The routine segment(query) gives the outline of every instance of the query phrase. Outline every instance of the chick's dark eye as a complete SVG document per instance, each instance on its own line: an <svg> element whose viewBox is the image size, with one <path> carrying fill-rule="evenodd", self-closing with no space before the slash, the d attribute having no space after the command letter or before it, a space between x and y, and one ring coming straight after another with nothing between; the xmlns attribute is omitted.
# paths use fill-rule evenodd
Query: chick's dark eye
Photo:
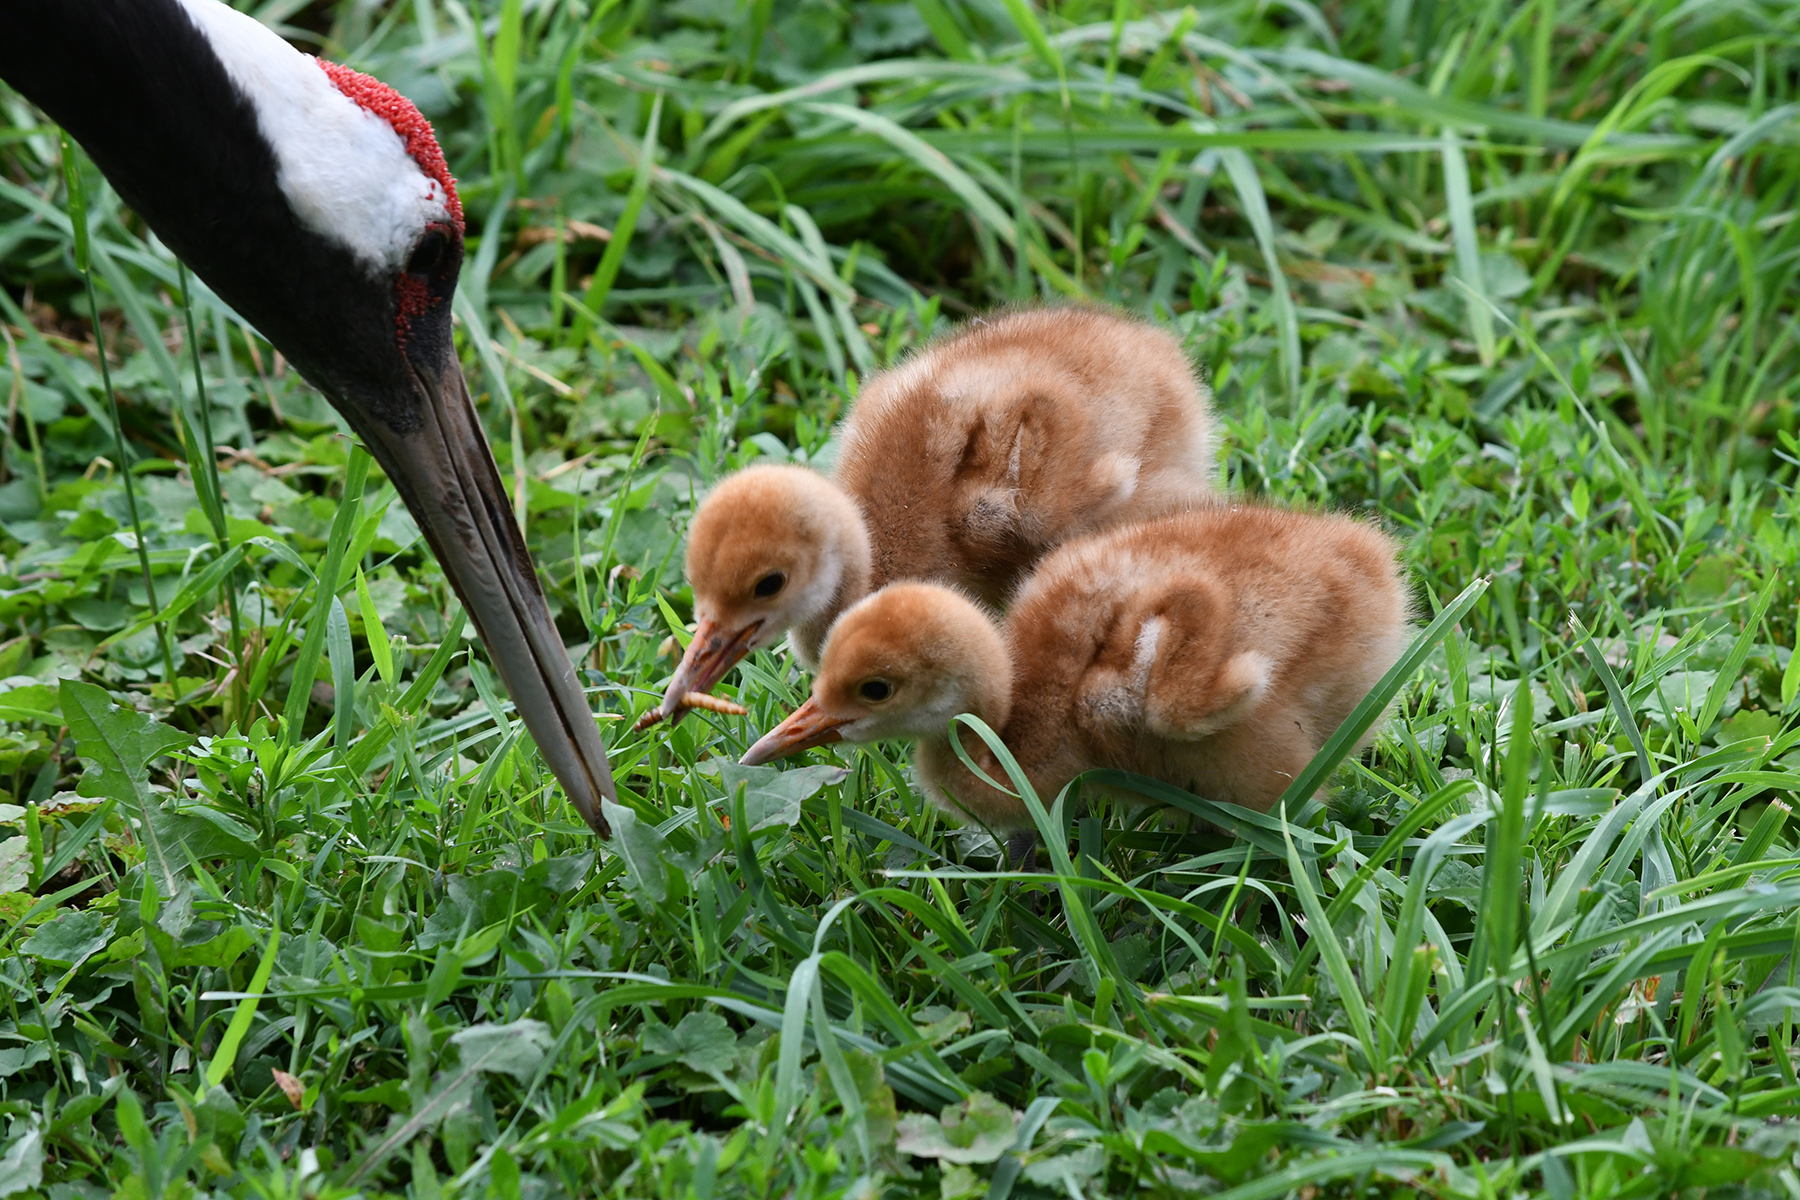
<svg viewBox="0 0 1800 1200"><path fill-rule="evenodd" d="M781 572L772 572L759 580L754 587L753 592L757 598L770 598L779 593L786 584L786 575Z"/></svg>
<svg viewBox="0 0 1800 1200"><path fill-rule="evenodd" d="M883 702L891 696L893 691L892 685L888 681L880 679L872 679L864 682L859 686L858 691L861 697L868 702L875 703Z"/></svg>
<svg viewBox="0 0 1800 1200"><path fill-rule="evenodd" d="M443 260L446 248L446 240L444 234L434 229L427 231L414 248L405 268L409 274L420 276L429 276L435 273Z"/></svg>

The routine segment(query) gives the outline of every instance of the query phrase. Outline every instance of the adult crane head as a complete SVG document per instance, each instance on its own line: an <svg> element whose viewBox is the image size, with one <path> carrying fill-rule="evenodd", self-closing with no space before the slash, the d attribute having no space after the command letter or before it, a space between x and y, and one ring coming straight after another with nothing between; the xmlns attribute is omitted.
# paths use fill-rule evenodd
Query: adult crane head
<svg viewBox="0 0 1800 1200"><path fill-rule="evenodd" d="M537 746L583 816L604 837L608 831L599 806L615 794L598 728L549 613L453 350L451 304L463 257L463 215L452 178L429 124L405 98L371 78L299 52L257 21L217 0L0 0L0 76L75 136L129 205L216 293L259 330L346 418L397 487L470 615Z"/></svg>

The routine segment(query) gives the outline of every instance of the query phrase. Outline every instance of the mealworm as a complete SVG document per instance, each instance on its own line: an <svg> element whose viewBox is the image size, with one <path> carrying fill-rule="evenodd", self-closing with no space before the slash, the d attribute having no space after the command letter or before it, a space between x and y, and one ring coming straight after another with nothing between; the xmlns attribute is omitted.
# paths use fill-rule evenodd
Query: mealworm
<svg viewBox="0 0 1800 1200"><path fill-rule="evenodd" d="M738 716L747 715L747 708L730 700L699 692L688 692L683 697L681 706L686 709L700 709L720 714ZM642 715L633 725L633 732L641 732L662 720L664 715L660 708L653 708Z"/></svg>
<svg viewBox="0 0 1800 1200"><path fill-rule="evenodd" d="M747 715L749 709L733 701L701 692L689 692L684 695L682 703L686 708L702 709L716 713L728 715Z"/></svg>

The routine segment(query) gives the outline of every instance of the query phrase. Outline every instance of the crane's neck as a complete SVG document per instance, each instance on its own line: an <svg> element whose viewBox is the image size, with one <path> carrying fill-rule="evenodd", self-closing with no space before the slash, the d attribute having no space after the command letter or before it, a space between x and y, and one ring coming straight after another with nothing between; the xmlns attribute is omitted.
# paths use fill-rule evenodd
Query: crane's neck
<svg viewBox="0 0 1800 1200"><path fill-rule="evenodd" d="M172 248L206 277L205 263L217 255L223 263L242 246L214 247L207 236L211 215L239 214L239 220L263 223L256 235L273 236L287 209L279 188L273 147L262 137L251 100L235 85L213 45L179 0L18 0L8 6L6 38L0 38L0 76L62 126L85 148L123 198Z"/></svg>
<svg viewBox="0 0 1800 1200"><path fill-rule="evenodd" d="M373 81L302 54L251 17L217 0L8 0L0 40L0 77L66 129L82 146L126 203L216 294L262 333L355 423L359 416L406 428L410 411L391 400L412 387L396 341L450 338L449 308L428 314L434 298L406 288L408 255L427 228L443 228L460 262L461 214L452 182L425 121L410 104Z"/></svg>

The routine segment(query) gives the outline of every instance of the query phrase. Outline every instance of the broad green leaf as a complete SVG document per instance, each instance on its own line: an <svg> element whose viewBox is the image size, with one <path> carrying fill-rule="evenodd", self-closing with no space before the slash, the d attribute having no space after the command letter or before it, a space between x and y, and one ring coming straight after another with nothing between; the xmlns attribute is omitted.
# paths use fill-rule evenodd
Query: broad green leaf
<svg viewBox="0 0 1800 1200"><path fill-rule="evenodd" d="M406 1118L393 1121L386 1135L363 1157L349 1177L354 1184L421 1133L436 1128L448 1117L466 1107L482 1074L499 1073L526 1083L537 1070L552 1039L547 1025L532 1019L523 1019L503 1025L477 1024L452 1035L451 1042L458 1047L461 1062L457 1068L439 1073L432 1081L429 1093Z"/></svg>
<svg viewBox="0 0 1800 1200"><path fill-rule="evenodd" d="M897 1148L904 1153L950 1163L973 1164L994 1162L1013 1145L1017 1120L1013 1110L986 1093L976 1092L965 1101L945 1107L937 1119L926 1114L910 1113L900 1117Z"/></svg>
<svg viewBox="0 0 1800 1200"><path fill-rule="evenodd" d="M29 837L19 836L0 841L0 892L19 892L28 889L32 872L32 857Z"/></svg>
<svg viewBox="0 0 1800 1200"><path fill-rule="evenodd" d="M163 809L150 790L147 767L155 759L190 742L189 736L139 713L116 705L105 691L94 685L66 679L61 686L61 707L86 770L76 790L83 797L118 801L133 819L157 878L157 887L164 896L176 895L185 872L185 858L176 857L174 848L163 845L158 819Z"/></svg>
<svg viewBox="0 0 1800 1200"><path fill-rule="evenodd" d="M0 1078L9 1078L33 1066L48 1061L50 1057L50 1046L45 1042L39 1041L20 1046L10 1046L0 1049Z"/></svg>
<svg viewBox="0 0 1800 1200"><path fill-rule="evenodd" d="M740 786L745 788L746 811L752 832L775 825L792 826L799 820L803 803L825 787L842 782L848 773L842 768L828 765L817 765L788 769L772 766L746 766L724 760L719 765L718 772L727 796L735 796Z"/></svg>
<svg viewBox="0 0 1800 1200"><path fill-rule="evenodd" d="M730 1070L737 1053L737 1038L724 1019L715 1012L702 1010L687 1013L672 1029L658 1024L645 1026L644 1049L650 1053L672 1056L697 1072L722 1074Z"/></svg>
<svg viewBox="0 0 1800 1200"><path fill-rule="evenodd" d="M204 803L191 802L179 807L163 806L153 819L156 834L173 858L180 861L231 858L252 861L260 857L257 832L228 813Z"/></svg>
<svg viewBox="0 0 1800 1200"><path fill-rule="evenodd" d="M603 815L613 831L611 848L623 862L632 887L657 906L667 901L669 884L665 857L667 849L664 837L655 827L641 820L634 809L602 799Z"/></svg>
<svg viewBox="0 0 1800 1200"><path fill-rule="evenodd" d="M73 968L105 947L111 936L110 922L100 913L90 909L64 913L43 925L19 947L21 952L57 968Z"/></svg>
<svg viewBox="0 0 1800 1200"><path fill-rule="evenodd" d="M530 1019L521 1019L505 1024L477 1024L453 1034L450 1040L459 1049L465 1069L504 1074L521 1083L528 1082L541 1064L552 1039L549 1027L542 1022Z"/></svg>
<svg viewBox="0 0 1800 1200"><path fill-rule="evenodd" d="M34 1112L25 1117L13 1119L10 1141L0 1159L0 1198L39 1187L42 1181L46 1157L42 1119Z"/></svg>
<svg viewBox="0 0 1800 1200"><path fill-rule="evenodd" d="M136 634L156 623L174 621L189 610L198 602L215 592L228 575L242 563L246 555L247 544L238 544L217 557L203 569L188 580L160 612L142 616L123 630L109 637L102 645L112 645Z"/></svg>

